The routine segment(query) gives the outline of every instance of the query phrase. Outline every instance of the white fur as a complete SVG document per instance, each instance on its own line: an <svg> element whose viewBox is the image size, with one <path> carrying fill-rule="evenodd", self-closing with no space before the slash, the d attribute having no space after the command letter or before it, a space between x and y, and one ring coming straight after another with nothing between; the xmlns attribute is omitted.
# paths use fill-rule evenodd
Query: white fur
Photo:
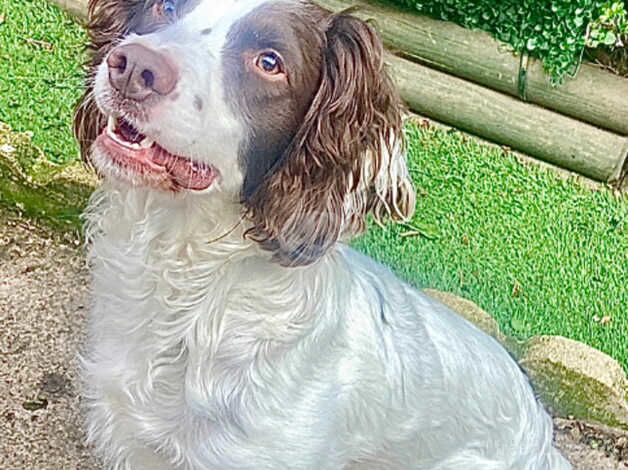
<svg viewBox="0 0 628 470"><path fill-rule="evenodd" d="M310 268L285 268L271 262L266 254L242 238L238 207L213 195L210 199L191 194L172 196L145 189L117 188L107 183L93 198L88 217L94 292L88 345L83 372L88 409L89 439L110 468L269 469L411 468L424 469L565 469L570 467L551 446L552 422L535 398L526 379L509 355L492 339L456 315L400 281L385 268L341 244Z"/></svg>
<svg viewBox="0 0 628 470"><path fill-rule="evenodd" d="M117 181L117 173L97 151L93 160L108 180L93 196L86 216L93 280L93 302L82 369L89 441L109 469L386 469L467 470L478 469L555 470L571 468L552 446L552 422L535 398L527 380L510 356L491 338L442 306L397 279L390 271L339 243L318 261L308 267L286 268L272 261L270 254L242 236L248 227L236 194L243 177L237 161L237 148L245 133L222 99L220 65L214 52L211 67L201 67L198 42L217 52L225 27L259 2L234 2L220 11L213 9L214 1L204 0L190 18L152 35L125 38L158 47L167 35L176 35L181 81L173 103L157 104L137 127L171 151L209 162L221 171L221 181L210 191L172 194ZM383 201L399 177L408 178L402 155L382 156L383 165L376 179L376 191ZM102 67L96 79L96 96L102 113L109 114L106 72ZM197 94L213 112L207 117L194 115L192 101ZM364 201L354 194L348 198L346 210ZM204 18L215 30L201 39Z"/></svg>

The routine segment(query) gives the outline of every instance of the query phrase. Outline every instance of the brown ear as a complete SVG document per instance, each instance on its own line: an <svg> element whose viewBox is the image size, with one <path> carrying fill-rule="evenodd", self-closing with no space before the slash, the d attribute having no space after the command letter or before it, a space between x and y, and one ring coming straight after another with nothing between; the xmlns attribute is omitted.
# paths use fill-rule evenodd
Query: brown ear
<svg viewBox="0 0 628 470"><path fill-rule="evenodd" d="M73 126L75 136L79 144L82 157L86 161L88 160L90 147L105 125L105 117L98 111L93 96L93 80L97 66L103 61L106 55L116 42L129 32L129 28L134 12L143 4L144 0L90 0L88 8L89 17L88 28L90 42L89 46L90 58L88 65L89 71L85 92L76 107Z"/></svg>
<svg viewBox="0 0 628 470"><path fill-rule="evenodd" d="M389 215L395 218L410 218L414 208L414 191L408 176L403 149L402 116L403 107L384 66L383 46L375 31L364 22L345 14L330 16L326 37L321 84L302 125L274 172L270 174L246 204L254 226L247 234L273 252L283 265L305 265L317 260L340 238L354 235L364 228L366 215L371 210L378 221Z"/></svg>

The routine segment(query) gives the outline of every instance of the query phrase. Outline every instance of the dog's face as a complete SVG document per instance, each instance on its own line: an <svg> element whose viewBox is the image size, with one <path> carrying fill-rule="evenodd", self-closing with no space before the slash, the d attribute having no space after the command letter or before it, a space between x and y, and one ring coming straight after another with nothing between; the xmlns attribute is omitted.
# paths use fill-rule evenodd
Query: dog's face
<svg viewBox="0 0 628 470"><path fill-rule="evenodd" d="M362 228L367 211L404 217L411 214L414 197L402 155L401 106L383 66L383 47L374 31L361 21L345 14L335 15L307 2L280 0L90 0L92 46L95 50L91 86L77 112L75 127L82 149L101 175L132 185L176 193L192 192L207 198L218 192L240 201L252 225L250 235L276 254L284 263L303 264L320 257L342 234L353 234Z"/></svg>
<svg viewBox="0 0 628 470"><path fill-rule="evenodd" d="M142 3L132 11L128 33L97 67L94 90L99 109L109 120L108 129L97 138L92 154L93 162L104 175L127 180L131 184L147 185L166 190L227 190L250 195L287 147L303 119L320 81L323 46L320 24L325 19L320 10L284 3L238 0L156 1Z"/></svg>

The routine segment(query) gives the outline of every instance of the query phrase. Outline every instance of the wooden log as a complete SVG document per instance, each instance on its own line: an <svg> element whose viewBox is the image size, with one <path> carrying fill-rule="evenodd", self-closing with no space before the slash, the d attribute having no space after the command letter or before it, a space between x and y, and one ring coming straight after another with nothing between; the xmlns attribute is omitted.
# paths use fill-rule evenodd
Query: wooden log
<svg viewBox="0 0 628 470"><path fill-rule="evenodd" d="M628 137L621 136L532 104L522 102L517 99L473 83L390 54L387 61L402 96L412 110L463 130L554 164L580 173L599 181L614 182L621 176L624 164L628 156Z"/></svg>
<svg viewBox="0 0 628 470"><path fill-rule="evenodd" d="M399 55L448 73L514 96L520 96L520 58L505 50L505 46L484 32L467 30L453 23L438 21L371 0L314 0L335 12L354 6L358 7L352 13L363 19L372 20L389 48ZM628 135L628 80L591 65L583 64L575 78L567 78L562 86L553 86L544 72L541 63L530 59L525 70L525 96L528 101L623 135Z"/></svg>

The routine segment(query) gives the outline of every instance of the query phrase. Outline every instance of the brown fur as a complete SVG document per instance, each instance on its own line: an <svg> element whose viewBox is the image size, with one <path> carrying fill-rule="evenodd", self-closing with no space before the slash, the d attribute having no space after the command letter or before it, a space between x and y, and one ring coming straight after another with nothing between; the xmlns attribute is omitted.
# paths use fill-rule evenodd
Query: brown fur
<svg viewBox="0 0 628 470"><path fill-rule="evenodd" d="M414 199L408 195L405 187L386 194L395 194L398 200L379 201L374 192L375 177L382 164L380 159L384 151L393 152L390 146L393 141L402 142L402 105L384 68L382 43L374 30L367 24L351 16L341 14L330 17L325 34L326 42L321 83L303 123L279 164L248 202L249 215L255 226L247 234L274 252L281 263L289 265L303 265L314 261L327 251L342 235L352 235L364 229L366 215L371 210L380 218L385 212L384 207L397 207L399 213L391 212L394 217L408 217L414 209L408 205ZM345 203L349 193L366 187L368 192L364 204L355 204L353 213L346 213ZM371 165L371 172L364 171L364 165Z"/></svg>
<svg viewBox="0 0 628 470"><path fill-rule="evenodd" d="M248 132L246 141L241 144L239 151L240 165L244 174L242 197L247 202L275 166L295 136L320 85L324 39L320 24L325 22L329 14L316 5L293 2L274 2L260 5L231 26L221 58L224 71L223 84L226 98L233 112L244 122ZM287 73L286 80L271 82L252 71L252 60L260 51L273 49L282 57Z"/></svg>

